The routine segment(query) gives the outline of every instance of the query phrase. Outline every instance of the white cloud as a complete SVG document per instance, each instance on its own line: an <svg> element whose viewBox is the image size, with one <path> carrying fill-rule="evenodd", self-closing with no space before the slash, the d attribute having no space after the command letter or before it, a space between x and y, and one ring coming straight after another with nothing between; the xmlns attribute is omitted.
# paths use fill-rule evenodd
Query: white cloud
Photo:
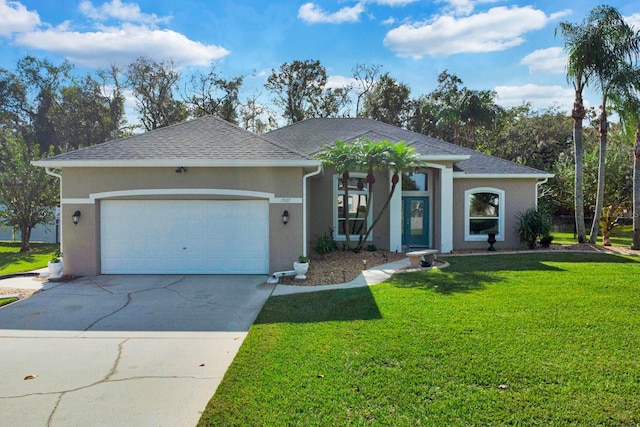
<svg viewBox="0 0 640 427"><path fill-rule="evenodd" d="M310 23L329 23L358 22L361 14L365 11L364 5L362 3L358 3L352 7L344 7L337 12L331 13L326 12L319 6L313 3L306 3L299 8L298 17L304 21Z"/></svg>
<svg viewBox="0 0 640 427"><path fill-rule="evenodd" d="M522 58L519 64L528 65L530 73L539 72L537 71L555 74L564 74L567 61L566 53L559 47L551 47L553 48L540 49L536 50Z"/></svg>
<svg viewBox="0 0 640 427"><path fill-rule="evenodd" d="M12 1L0 0L0 36L8 36L13 33L29 31L37 27L40 23L38 12L28 11L25 6L20 3Z"/></svg>
<svg viewBox="0 0 640 427"><path fill-rule="evenodd" d="M527 84L522 86L496 86L494 89L498 96L498 104L505 106L515 106L520 105L524 102L530 102L534 107L541 108L545 108L554 105L558 105L567 111L571 110L573 104L574 92L572 89L563 87L558 85L548 86L543 86L532 84Z"/></svg>
<svg viewBox="0 0 640 427"><path fill-rule="evenodd" d="M636 32L640 30L640 13L635 13L635 14L628 16L624 17L626 23L635 28Z"/></svg>
<svg viewBox="0 0 640 427"><path fill-rule="evenodd" d="M115 19L124 22L132 22L148 24L153 24L166 23L170 21L171 17L159 17L155 14L147 14L142 12L138 4L134 3L124 3L120 0L112 0L104 3L100 6L96 7L88 0L83 0L79 6L79 11L86 16L95 20L100 21L111 19Z"/></svg>
<svg viewBox="0 0 640 427"><path fill-rule="evenodd" d="M498 7L492 8L487 11L459 19L452 16L439 16L431 21L413 24L405 24L389 31L384 39L384 44L401 57L412 57L418 59L426 55L438 57L445 57L457 53L486 52L504 50L522 44L526 33L543 28L551 21L561 16L565 12L548 16L542 11L529 6L521 7Z"/></svg>
<svg viewBox="0 0 640 427"><path fill-rule="evenodd" d="M366 2L368 3L372 3L380 5L391 6L391 7L402 6L419 1L417 0L368 0Z"/></svg>
<svg viewBox="0 0 640 427"><path fill-rule="evenodd" d="M474 10L476 4L480 4L495 3L501 0L438 0L437 3L446 3L442 11L446 14L452 14L458 16L467 16L471 14Z"/></svg>
<svg viewBox="0 0 640 427"><path fill-rule="evenodd" d="M395 18L391 17L390 17L383 21L382 20L382 24L385 25L391 25L395 24L396 20Z"/></svg>
<svg viewBox="0 0 640 427"><path fill-rule="evenodd" d="M347 86L352 86L356 84L355 78L336 75L333 76L328 76L326 86L324 87L333 89L335 88L339 88Z"/></svg>
<svg viewBox="0 0 640 427"><path fill-rule="evenodd" d="M145 26L125 24L119 28L106 27L94 32L79 32L71 31L65 26L27 33L17 35L15 40L18 45L30 48L52 52L63 55L74 63L92 67L104 67L114 63L122 65L130 63L137 57L142 55L158 60L170 58L180 65L208 65L213 61L225 57L229 52L222 47L215 45L206 45L189 39L182 34L169 30L151 29Z"/></svg>

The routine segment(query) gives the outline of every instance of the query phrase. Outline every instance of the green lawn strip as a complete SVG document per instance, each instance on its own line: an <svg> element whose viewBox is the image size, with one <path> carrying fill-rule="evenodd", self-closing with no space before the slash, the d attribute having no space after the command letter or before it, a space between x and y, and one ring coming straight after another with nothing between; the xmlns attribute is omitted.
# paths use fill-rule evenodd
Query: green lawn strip
<svg viewBox="0 0 640 427"><path fill-rule="evenodd" d="M610 238L612 246L630 247L632 243L632 225L627 225L614 228L611 232ZM576 244L577 240L572 233L551 232L554 237L553 243L560 244ZM597 241L597 245L602 245L602 236L600 232ZM587 240L589 237L587 234Z"/></svg>
<svg viewBox="0 0 640 427"><path fill-rule="evenodd" d="M640 259L602 254L542 253L537 254L464 257L448 257L451 267L444 270L401 274L386 283L369 288L325 292L272 298L268 301L202 417L200 425L359 425L415 426L420 425L632 425L640 423L640 371L639 288Z"/></svg>
<svg viewBox="0 0 640 427"><path fill-rule="evenodd" d="M0 307L9 304L18 300L19 299L15 297L11 297L9 298L0 298Z"/></svg>
<svg viewBox="0 0 640 427"><path fill-rule="evenodd" d="M26 272L46 267L48 262L59 247L57 244L35 243L31 243L31 251L20 253L20 242L0 242L0 275L4 275L13 273Z"/></svg>

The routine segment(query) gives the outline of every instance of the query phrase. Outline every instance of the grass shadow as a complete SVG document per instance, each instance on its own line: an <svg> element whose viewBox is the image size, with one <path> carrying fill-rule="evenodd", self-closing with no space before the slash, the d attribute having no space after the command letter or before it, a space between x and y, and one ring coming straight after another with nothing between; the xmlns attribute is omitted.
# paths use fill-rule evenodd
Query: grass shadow
<svg viewBox="0 0 640 427"><path fill-rule="evenodd" d="M372 320L383 318L369 287L347 289L324 291L290 295L271 297L264 305L254 324L289 323L309 323L339 321Z"/></svg>
<svg viewBox="0 0 640 427"><path fill-rule="evenodd" d="M483 289L486 284L495 283L502 281L500 277L493 275L480 272L449 272L441 270L433 270L424 272L410 273L401 273L394 276L392 282L397 288L418 288L426 290L431 290L437 293L446 294L465 292L469 292Z"/></svg>

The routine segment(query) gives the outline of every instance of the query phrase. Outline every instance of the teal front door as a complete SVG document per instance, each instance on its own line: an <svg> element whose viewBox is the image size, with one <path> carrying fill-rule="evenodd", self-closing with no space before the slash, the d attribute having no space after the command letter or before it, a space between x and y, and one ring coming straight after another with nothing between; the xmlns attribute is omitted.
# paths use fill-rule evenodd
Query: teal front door
<svg viewBox="0 0 640 427"><path fill-rule="evenodd" d="M403 197L403 245L410 247L429 247L430 243L429 228L429 197Z"/></svg>

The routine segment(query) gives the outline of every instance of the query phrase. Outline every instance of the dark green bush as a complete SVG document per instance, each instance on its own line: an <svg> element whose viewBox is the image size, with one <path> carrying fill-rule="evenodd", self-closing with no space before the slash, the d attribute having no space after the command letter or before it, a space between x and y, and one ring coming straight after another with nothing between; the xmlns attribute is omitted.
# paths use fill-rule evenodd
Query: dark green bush
<svg viewBox="0 0 640 427"><path fill-rule="evenodd" d="M374 252L378 250L377 249L376 245L372 244L369 244L366 248L366 250L370 252Z"/></svg>
<svg viewBox="0 0 640 427"><path fill-rule="evenodd" d="M548 234L543 236L539 240L541 247L548 248L552 242L554 238L554 236Z"/></svg>
<svg viewBox="0 0 640 427"><path fill-rule="evenodd" d="M526 243L530 249L534 249L540 237L549 235L551 228L551 217L547 210L543 207L532 207L521 213L518 218L519 222L518 229L517 231L521 242Z"/></svg>
<svg viewBox="0 0 640 427"><path fill-rule="evenodd" d="M315 252L320 255L323 256L328 253L332 252L338 249L338 243L334 240L333 235L333 228L329 227L328 231L323 235L318 237L315 243L314 248Z"/></svg>

